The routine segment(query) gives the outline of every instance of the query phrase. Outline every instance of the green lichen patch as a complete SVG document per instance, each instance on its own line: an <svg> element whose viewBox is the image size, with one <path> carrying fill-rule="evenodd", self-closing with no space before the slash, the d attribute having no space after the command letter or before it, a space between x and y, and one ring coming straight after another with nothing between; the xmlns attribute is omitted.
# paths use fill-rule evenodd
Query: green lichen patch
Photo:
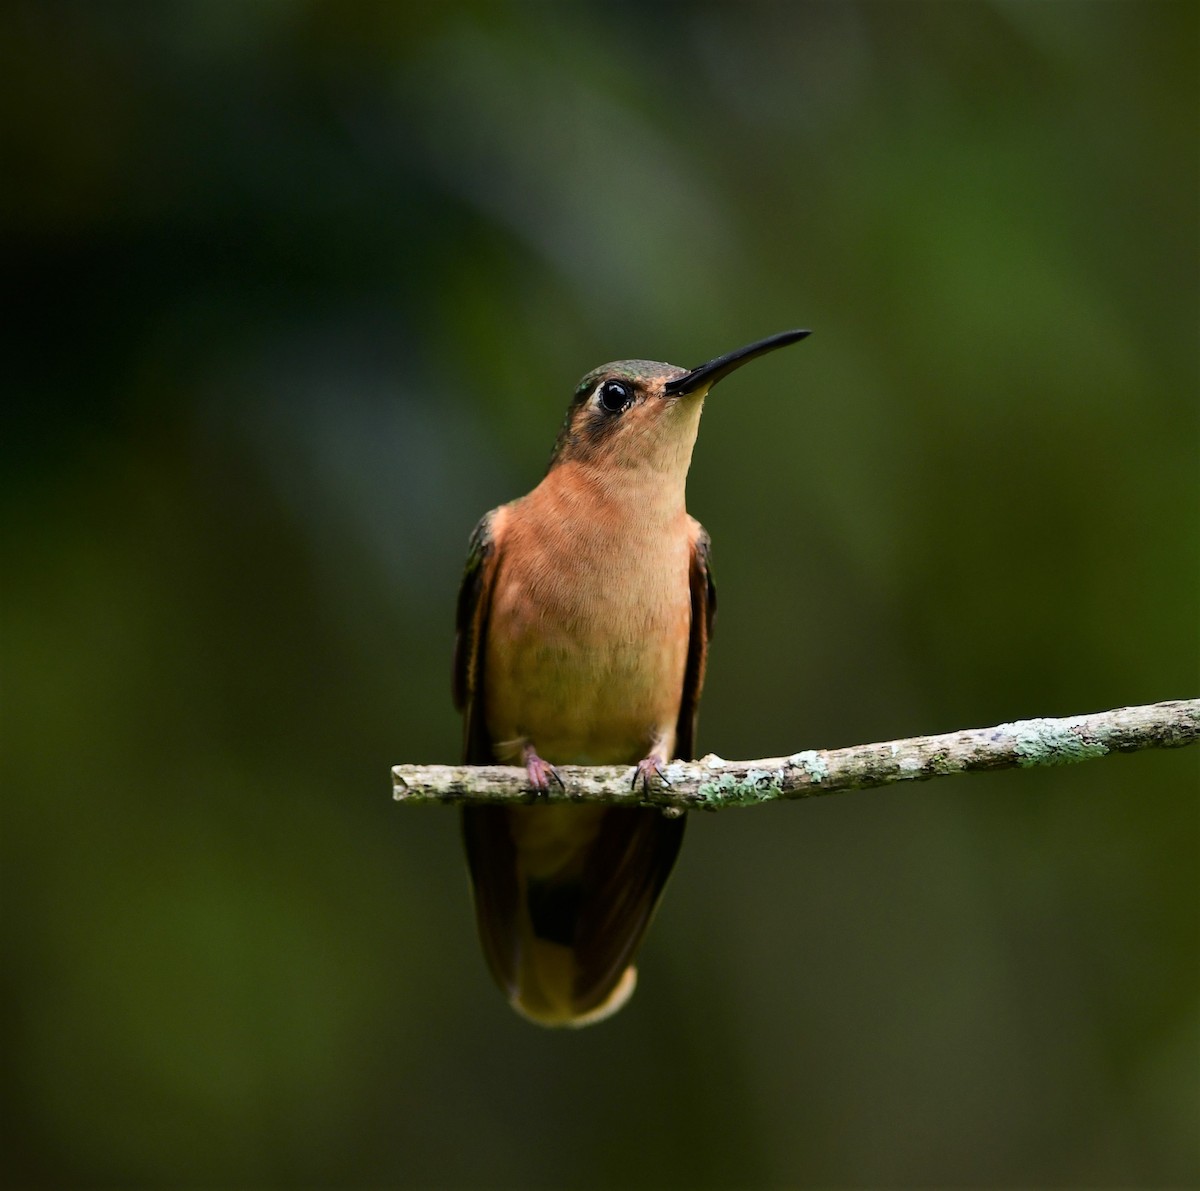
<svg viewBox="0 0 1200 1191"><path fill-rule="evenodd" d="M1086 739L1070 721L1050 719L1033 719L1000 725L996 730L997 734L1012 740L1019 766L1025 767L1074 763L1103 756L1108 752L1107 746L1099 741Z"/></svg>
<svg viewBox="0 0 1200 1191"><path fill-rule="evenodd" d="M795 768L802 770L813 784L819 784L829 776L828 762L817 750L806 750L792 755L788 757L788 763Z"/></svg>
<svg viewBox="0 0 1200 1191"><path fill-rule="evenodd" d="M713 809L727 805L743 805L770 800L781 793L782 772L757 769L750 769L742 780L731 774L725 774L713 781L702 783L697 790L697 797L705 804Z"/></svg>

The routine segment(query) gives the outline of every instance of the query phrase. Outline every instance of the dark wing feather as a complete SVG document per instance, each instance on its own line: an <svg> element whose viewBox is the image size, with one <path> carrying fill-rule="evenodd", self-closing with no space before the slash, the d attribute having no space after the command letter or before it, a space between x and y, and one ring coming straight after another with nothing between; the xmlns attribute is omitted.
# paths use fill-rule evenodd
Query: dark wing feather
<svg viewBox="0 0 1200 1191"><path fill-rule="evenodd" d="M711 544L708 534L699 523L694 523L695 531L691 549L690 582L692 613L690 639L681 702L676 731L675 757L685 760L694 759L694 754L699 701L704 681L709 643L713 633L717 602L710 561Z"/></svg>
<svg viewBox="0 0 1200 1191"><path fill-rule="evenodd" d="M456 636L453 667L453 696L455 708L464 713L464 761L469 764L488 764L494 760L490 742L487 738L482 702L483 672L488 616L498 552L493 533L494 509L482 518L471 535L467 562L458 596L456 615Z"/></svg>
<svg viewBox="0 0 1200 1191"><path fill-rule="evenodd" d="M515 991L520 897L517 881L518 868L506 810L498 806L465 806L462 815L462 830L475 896L476 916L485 957L496 980L512 995ZM495 759L487 732L483 705L485 649L491 598L499 554L493 531L494 510L483 517L471 535L467 562L458 597L453 672L454 705L464 714L464 761L468 764L491 764Z"/></svg>
<svg viewBox="0 0 1200 1191"><path fill-rule="evenodd" d="M510 828L510 811L503 806L482 804L463 808L461 818L462 833L472 885L477 927L484 956L494 979L510 998L518 992L517 976L521 938L522 896L518 881L519 865Z"/></svg>
<svg viewBox="0 0 1200 1191"><path fill-rule="evenodd" d="M582 880L583 891L574 941L576 967L574 989L577 1011L583 1014L606 1000L637 952L656 909L662 891L679 852L687 818L668 818L655 808L607 808L598 834L589 851Z"/></svg>

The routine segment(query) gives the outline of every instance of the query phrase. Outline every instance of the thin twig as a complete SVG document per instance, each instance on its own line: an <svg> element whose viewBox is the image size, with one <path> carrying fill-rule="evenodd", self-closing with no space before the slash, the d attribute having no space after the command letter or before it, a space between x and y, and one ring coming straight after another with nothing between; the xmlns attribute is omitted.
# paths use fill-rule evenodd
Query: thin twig
<svg viewBox="0 0 1200 1191"><path fill-rule="evenodd" d="M525 769L503 766L398 765L393 768L394 798L405 802L602 804L657 806L669 813L750 805L780 799L794 799L975 771L1073 763L1120 752L1183 746L1200 741L1200 699L1172 701L1057 719L1041 718L943 734L829 750L806 750L789 756L747 761L726 761L712 754L694 762L673 761L664 768L669 787L655 781L649 790L631 787L631 767L558 766L564 785L536 797L529 791Z"/></svg>

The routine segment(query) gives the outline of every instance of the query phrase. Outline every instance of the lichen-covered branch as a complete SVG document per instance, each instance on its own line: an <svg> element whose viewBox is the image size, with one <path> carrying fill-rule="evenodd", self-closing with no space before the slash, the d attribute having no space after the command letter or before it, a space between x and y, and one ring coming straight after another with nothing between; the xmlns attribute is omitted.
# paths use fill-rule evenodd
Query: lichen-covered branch
<svg viewBox="0 0 1200 1191"><path fill-rule="evenodd" d="M1170 701L1060 719L1039 718L943 734L829 750L805 750L788 756L748 761L726 761L712 754L694 762L672 762L665 768L668 786L655 782L649 790L632 786L632 767L558 766L563 785L536 799L542 802L658 806L668 813L749 805L779 799L794 799L975 771L1072 763L1121 752L1182 746L1200 741L1200 699ZM393 767L394 798L406 802L493 803L534 801L523 769L501 766L400 765Z"/></svg>

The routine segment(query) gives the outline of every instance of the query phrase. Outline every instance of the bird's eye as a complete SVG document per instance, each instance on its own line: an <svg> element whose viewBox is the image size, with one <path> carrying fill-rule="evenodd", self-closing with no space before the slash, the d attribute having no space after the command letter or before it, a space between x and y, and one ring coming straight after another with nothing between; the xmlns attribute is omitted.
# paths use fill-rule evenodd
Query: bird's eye
<svg viewBox="0 0 1200 1191"><path fill-rule="evenodd" d="M630 387L624 383L616 380L607 380L600 386L598 397L599 402L604 411L611 414L620 413L632 403L633 397Z"/></svg>

